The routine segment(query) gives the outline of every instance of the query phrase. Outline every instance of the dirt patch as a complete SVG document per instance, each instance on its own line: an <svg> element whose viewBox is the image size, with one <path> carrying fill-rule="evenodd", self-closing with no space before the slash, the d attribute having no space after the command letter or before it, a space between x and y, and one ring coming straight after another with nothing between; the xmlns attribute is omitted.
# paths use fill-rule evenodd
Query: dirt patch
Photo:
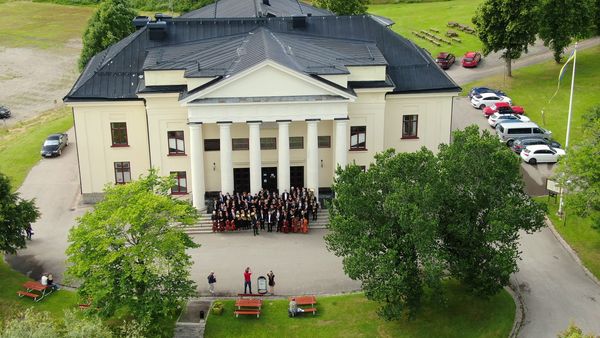
<svg viewBox="0 0 600 338"><path fill-rule="evenodd" d="M7 124L11 125L19 121L36 116L40 113L56 107L62 104L62 98L69 91L78 75L76 64L81 48L81 39L72 39L58 52L34 48L18 48L0 47L0 104L8 106L13 113L13 117L7 120Z"/></svg>

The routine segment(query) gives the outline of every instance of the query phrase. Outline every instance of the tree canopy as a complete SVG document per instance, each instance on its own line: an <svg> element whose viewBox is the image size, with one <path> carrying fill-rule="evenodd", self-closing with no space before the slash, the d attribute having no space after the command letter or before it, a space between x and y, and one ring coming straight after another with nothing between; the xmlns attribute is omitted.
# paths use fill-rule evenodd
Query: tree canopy
<svg viewBox="0 0 600 338"><path fill-rule="evenodd" d="M319 7L327 9L339 15L354 15L367 13L366 12L368 8L369 0L314 0L313 4Z"/></svg>
<svg viewBox="0 0 600 338"><path fill-rule="evenodd" d="M188 202L174 199L168 193L174 182L173 178L159 178L154 170L148 175L126 185L106 186L103 200L78 220L78 224L69 233L68 261L67 276L81 283L78 292L82 299L89 299L94 309L103 317L111 317L123 309L139 323L150 332L158 329L157 323L174 312L183 301L196 293L195 284L190 278L191 259L185 250L199 247L181 230L181 226L195 223L198 218L197 211Z"/></svg>
<svg viewBox="0 0 600 338"><path fill-rule="evenodd" d="M132 23L133 19L138 13L133 9L129 0L104 0L89 20L88 25L83 36L83 47L79 61L79 69L83 70L89 61L93 56L134 32L135 29Z"/></svg>
<svg viewBox="0 0 600 338"><path fill-rule="evenodd" d="M486 130L481 136L478 127L472 126L463 131L455 131L452 145L442 145L437 155L426 149L413 153L396 153L392 150L376 155L375 161L365 173L356 165L338 169L333 189L335 194L330 210L330 232L326 237L327 246L334 254L343 257L344 270L350 278L361 281L367 298L383 303L379 314L388 319L399 318L404 313L415 317L425 293L442 300L441 284L442 278L451 277L457 279L475 294L486 297L494 294L507 284L510 274L517 270L519 231L533 232L543 226L544 210L524 193L518 159Z"/></svg>
<svg viewBox="0 0 600 338"><path fill-rule="evenodd" d="M19 194L11 191L11 185L8 177L0 172L0 252L11 254L15 254L17 250L26 247L26 229L31 227L31 223L35 222L39 218L40 214L35 204L34 200L24 200L19 197Z"/></svg>
<svg viewBox="0 0 600 338"><path fill-rule="evenodd" d="M562 159L559 165L559 177L562 183L565 185L568 192L566 200L566 204L570 207L578 214L582 216L592 216L594 225L600 232L600 106L595 106L584 116L583 133L582 142L568 149L566 157Z"/></svg>
<svg viewBox="0 0 600 338"><path fill-rule="evenodd" d="M538 30L538 15L537 10L538 0L485 0L478 8L476 14L472 20L477 29L477 34L483 45L483 51L484 55L488 55L492 52L501 52L501 56L506 62L507 75L512 77L511 65L511 61L520 58L522 54L528 52L528 45L532 45L535 41Z"/></svg>
<svg viewBox="0 0 600 338"><path fill-rule="evenodd" d="M594 10L595 0L541 0L539 22L539 36L549 48L553 51L555 61L559 63L565 48L570 45L573 39L581 39L590 35L593 29Z"/></svg>

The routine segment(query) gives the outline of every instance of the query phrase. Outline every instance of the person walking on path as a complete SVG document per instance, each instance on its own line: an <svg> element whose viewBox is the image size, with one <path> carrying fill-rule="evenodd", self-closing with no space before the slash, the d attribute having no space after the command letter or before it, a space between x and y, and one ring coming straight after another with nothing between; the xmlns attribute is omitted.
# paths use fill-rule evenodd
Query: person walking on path
<svg viewBox="0 0 600 338"><path fill-rule="evenodd" d="M32 233L32 228L30 224L27 224L25 228L27 239L30 240L32 239L33 231Z"/></svg>
<svg viewBox="0 0 600 338"><path fill-rule="evenodd" d="M274 271L270 271L267 275L268 279L268 283L271 295L274 295L275 280L275 276L273 272Z"/></svg>
<svg viewBox="0 0 600 338"><path fill-rule="evenodd" d="M215 285L216 281L217 281L213 271L212 270L208 276L209 291L212 296L216 295L215 294Z"/></svg>
<svg viewBox="0 0 600 338"><path fill-rule="evenodd" d="M249 267L248 266L245 270L244 275L244 292L245 294L252 294L251 283L251 277L252 273ZM249 293L247 291L247 289L249 289Z"/></svg>

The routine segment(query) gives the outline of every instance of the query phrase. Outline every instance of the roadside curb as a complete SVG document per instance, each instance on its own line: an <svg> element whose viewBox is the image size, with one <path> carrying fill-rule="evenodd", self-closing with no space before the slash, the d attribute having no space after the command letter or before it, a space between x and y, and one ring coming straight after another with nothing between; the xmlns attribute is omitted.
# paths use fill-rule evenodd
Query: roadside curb
<svg viewBox="0 0 600 338"><path fill-rule="evenodd" d="M513 299L515 303L515 316L513 326L510 333L508 337L511 338L516 338L519 334L524 322L525 316L525 307L522 296L517 285L514 283L510 282L509 286L505 286L504 289L510 294Z"/></svg>
<svg viewBox="0 0 600 338"><path fill-rule="evenodd" d="M551 221L545 216L545 221L549 228L552 232L554 236L569 254L583 270L588 277L598 286L600 287L600 282L596 276L589 271L583 264L581 260L578 256L575 250L564 240L560 234L556 229Z"/></svg>

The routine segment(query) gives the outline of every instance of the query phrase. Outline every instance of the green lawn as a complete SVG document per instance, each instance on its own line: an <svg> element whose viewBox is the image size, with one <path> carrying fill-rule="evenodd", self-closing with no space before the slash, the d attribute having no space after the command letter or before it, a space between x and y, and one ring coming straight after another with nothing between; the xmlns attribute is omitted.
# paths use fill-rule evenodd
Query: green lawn
<svg viewBox="0 0 600 338"><path fill-rule="evenodd" d="M0 172L4 173L10 178L12 187L16 190L22 183L30 170L40 159L40 150L44 140L49 134L66 131L72 127L73 121L70 108L63 107L56 110L47 112L29 120L18 123L9 129L0 127Z"/></svg>
<svg viewBox="0 0 600 338"><path fill-rule="evenodd" d="M562 65L557 64L553 61L548 61L541 64L526 67L513 71L513 78L505 78L502 74L491 77L462 86L465 92L476 86L488 86L504 90L513 100L515 104L523 106L528 116L538 124L552 131L555 139L564 145L566 136L566 125L568 113L571 76L570 70L563 78L560 91L551 103L547 103L556 90L558 76ZM600 104L600 62L597 61L600 54L600 45L579 52L577 57L573 117L570 144L576 144L582 136L581 132L582 116L590 107ZM542 109L545 113L542 119Z"/></svg>
<svg viewBox="0 0 600 338"><path fill-rule="evenodd" d="M558 203L553 200L546 197L539 197L537 200L548 204L548 216L554 225L555 229L560 233L563 238L577 253L583 263L596 277L600 279L600 231L591 227L592 223L590 218L582 218L570 212L568 207L566 211L566 223L557 216Z"/></svg>
<svg viewBox="0 0 600 338"><path fill-rule="evenodd" d="M510 295L504 291L487 301L470 296L455 283L449 283L447 289L449 298L446 306L427 302L416 320L384 321L376 315L377 303L369 301L361 294L326 297L318 297L318 311L316 317L310 314L302 315L296 318L288 318L287 313L288 302L284 300L268 300L264 302L260 319L250 316L234 318L234 300L225 301L225 312L220 316L209 314L205 334L207 338L222 337L459 337L463 338L474 337L507 337L511 330L515 314L515 305Z"/></svg>
<svg viewBox="0 0 600 338"><path fill-rule="evenodd" d="M3 259L0 259L0 327L2 327L3 321L10 318L28 307L32 307L38 311L49 311L53 317L57 319L62 319L64 309L77 309L78 299L75 293L67 290L60 290L51 294L39 302L35 302L31 299L26 297L20 298L16 295L17 291L22 289L22 284L29 279L25 276L13 270L5 263Z"/></svg>
<svg viewBox="0 0 600 338"><path fill-rule="evenodd" d="M95 8L80 6L69 6L46 3L39 3L20 1L10 1L8 2L0 2L0 13L2 13L2 20L0 20L0 46L9 47L34 47L59 50L71 39L80 39L85 29L88 20Z"/></svg>
<svg viewBox="0 0 600 338"><path fill-rule="evenodd" d="M460 57L466 52L473 50L481 51L482 45L478 38L474 35L468 34L453 28L448 28L447 23L451 21L460 23L475 28L471 21L479 4L484 0L453 0L451 1L429 2L399 3L397 4L374 4L369 7L370 13L386 17L391 19L396 22L391 28L403 36L412 40L418 45L427 49L434 57L441 51L449 51ZM458 32L461 43L454 43L451 45L443 44L439 47L426 40L419 38L412 34L413 31L428 30L431 28L437 29L441 32L435 35L443 37L448 29Z"/></svg>

